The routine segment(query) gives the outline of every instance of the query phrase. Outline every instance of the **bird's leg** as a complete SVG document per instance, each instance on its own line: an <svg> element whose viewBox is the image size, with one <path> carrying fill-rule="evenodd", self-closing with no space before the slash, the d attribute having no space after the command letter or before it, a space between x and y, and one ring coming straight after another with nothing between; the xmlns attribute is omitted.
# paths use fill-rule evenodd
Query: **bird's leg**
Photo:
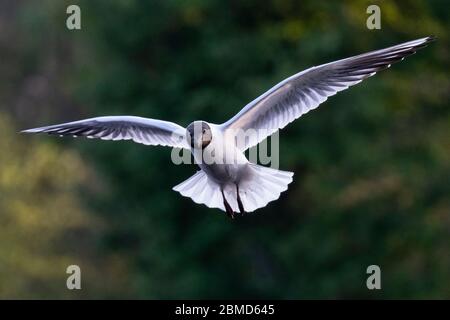
<svg viewBox="0 0 450 320"><path fill-rule="evenodd" d="M225 207L227 216L231 218L232 219L234 219L234 212L233 210L226 199L223 192L223 189L221 189L221 191L223 199L223 203Z"/></svg>
<svg viewBox="0 0 450 320"><path fill-rule="evenodd" d="M237 183L236 185L237 195L237 199L238 205L241 215L244 215L246 213L242 202L240 196L239 191L239 187Z"/></svg>

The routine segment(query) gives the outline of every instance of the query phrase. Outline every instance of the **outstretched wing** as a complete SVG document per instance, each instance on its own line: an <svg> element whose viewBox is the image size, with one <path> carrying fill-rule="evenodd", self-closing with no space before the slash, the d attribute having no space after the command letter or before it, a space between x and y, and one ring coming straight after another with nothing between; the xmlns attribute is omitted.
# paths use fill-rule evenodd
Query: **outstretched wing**
<svg viewBox="0 0 450 320"><path fill-rule="evenodd" d="M105 140L130 140L147 145L158 145L183 148L190 148L186 142L185 137L186 129L174 123L160 120L131 116L105 116L49 126L21 131L27 133L45 133L62 136L82 136L90 138L99 138Z"/></svg>
<svg viewBox="0 0 450 320"><path fill-rule="evenodd" d="M244 150L257 144L275 132L309 111L316 108L329 97L356 84L382 70L388 68L392 64L414 53L419 49L424 47L435 38L426 37L387 48L363 54L307 69L286 79L247 105L236 115L228 121L221 125L223 130L233 130L241 134L251 130L252 134L247 135L239 147Z"/></svg>

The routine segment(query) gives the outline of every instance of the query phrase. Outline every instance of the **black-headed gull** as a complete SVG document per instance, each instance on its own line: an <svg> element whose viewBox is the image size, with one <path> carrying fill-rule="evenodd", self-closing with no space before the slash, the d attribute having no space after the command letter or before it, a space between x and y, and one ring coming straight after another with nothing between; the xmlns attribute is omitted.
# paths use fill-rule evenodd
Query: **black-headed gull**
<svg viewBox="0 0 450 320"><path fill-rule="evenodd" d="M201 121L194 121L186 129L172 122L131 116L106 116L21 131L34 134L41 132L64 136L83 136L108 140L129 140L148 145L159 145L189 149L200 168L196 174L173 188L184 196L189 197L197 203L201 203L211 208L218 208L226 212L232 218L235 212L250 212L265 206L271 201L276 200L292 180L293 173L265 167L249 162L243 152L253 146L307 112L317 107L329 97L354 85L412 54L432 41L434 37L426 37L387 48L363 54L310 68L294 75L281 82L245 106L241 111L228 121L219 125Z"/></svg>

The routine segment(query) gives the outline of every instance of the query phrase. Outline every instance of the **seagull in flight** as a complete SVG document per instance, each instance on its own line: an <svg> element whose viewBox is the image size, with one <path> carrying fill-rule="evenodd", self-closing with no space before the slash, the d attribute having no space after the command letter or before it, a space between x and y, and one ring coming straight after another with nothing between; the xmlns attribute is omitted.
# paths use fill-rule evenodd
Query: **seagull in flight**
<svg viewBox="0 0 450 320"><path fill-rule="evenodd" d="M248 104L232 118L221 124L215 124L204 121L195 121L185 128L172 122L133 116L104 116L21 131L27 133L45 133L62 136L81 136L106 140L128 140L147 145L158 145L188 149L192 154L200 169L191 177L173 188L182 195L191 198L194 202L224 211L229 217L234 218L235 213L243 214L264 207L270 202L279 198L280 194L287 189L293 178L293 173L262 166L249 162L244 153L247 149L256 145L304 114L316 108L329 97L358 83L421 49L435 39L431 36L423 38L306 69L282 81ZM233 161L226 161L231 154ZM249 131L258 133L246 135Z"/></svg>

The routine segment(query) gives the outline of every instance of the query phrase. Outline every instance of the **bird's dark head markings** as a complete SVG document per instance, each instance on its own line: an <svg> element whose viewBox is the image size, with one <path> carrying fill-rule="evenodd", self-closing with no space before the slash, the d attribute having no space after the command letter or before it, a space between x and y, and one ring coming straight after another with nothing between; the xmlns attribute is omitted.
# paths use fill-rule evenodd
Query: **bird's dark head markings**
<svg viewBox="0 0 450 320"><path fill-rule="evenodd" d="M186 129L187 130L186 137L192 149L203 149L207 147L211 143L212 137L212 132L210 127L207 122L201 121L195 121L189 125Z"/></svg>

